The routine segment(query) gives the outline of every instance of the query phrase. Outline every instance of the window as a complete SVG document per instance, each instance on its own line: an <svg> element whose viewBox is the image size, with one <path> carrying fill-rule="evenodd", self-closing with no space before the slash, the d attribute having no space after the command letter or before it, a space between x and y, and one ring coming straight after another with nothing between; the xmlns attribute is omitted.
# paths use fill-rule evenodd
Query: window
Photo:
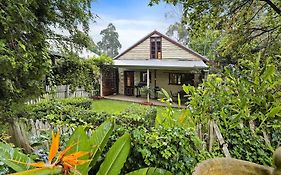
<svg viewBox="0 0 281 175"><path fill-rule="evenodd" d="M150 40L150 49L151 53L150 55L151 59L161 59L162 57L162 50L161 41L161 37L151 37Z"/></svg>
<svg viewBox="0 0 281 175"><path fill-rule="evenodd" d="M194 74L190 73L169 73L169 84L174 85L184 85L182 84L190 85L194 85Z"/></svg>
<svg viewBox="0 0 281 175"><path fill-rule="evenodd" d="M140 72L140 82L145 83L147 83L147 72ZM151 72L149 72L149 77L151 83Z"/></svg>

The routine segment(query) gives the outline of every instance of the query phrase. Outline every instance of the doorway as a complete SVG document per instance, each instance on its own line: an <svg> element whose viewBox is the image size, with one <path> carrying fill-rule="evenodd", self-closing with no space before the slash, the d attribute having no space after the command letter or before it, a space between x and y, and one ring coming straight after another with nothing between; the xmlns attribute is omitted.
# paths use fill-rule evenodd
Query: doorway
<svg viewBox="0 0 281 175"><path fill-rule="evenodd" d="M134 71L124 71L124 86L125 84L124 90L124 94L128 96L134 96Z"/></svg>

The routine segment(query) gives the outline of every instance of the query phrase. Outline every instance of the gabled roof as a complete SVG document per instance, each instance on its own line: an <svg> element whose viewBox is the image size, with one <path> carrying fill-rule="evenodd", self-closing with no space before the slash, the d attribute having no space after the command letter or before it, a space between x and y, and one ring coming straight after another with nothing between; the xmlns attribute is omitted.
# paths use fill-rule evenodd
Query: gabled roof
<svg viewBox="0 0 281 175"><path fill-rule="evenodd" d="M174 44L186 51L192 54L197 56L203 60L204 61L209 61L209 59L198 53L191 49L184 46L178 42L159 32L155 30L154 31L150 33L146 36L130 47L115 57L113 58L116 59L117 59L134 48L147 39L153 35L156 34L164 38Z"/></svg>

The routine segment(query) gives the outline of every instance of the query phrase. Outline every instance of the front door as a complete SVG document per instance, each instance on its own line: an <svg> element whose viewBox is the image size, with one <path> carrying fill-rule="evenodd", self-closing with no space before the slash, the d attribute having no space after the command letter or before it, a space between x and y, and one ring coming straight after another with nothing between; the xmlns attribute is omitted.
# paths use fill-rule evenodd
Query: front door
<svg viewBox="0 0 281 175"><path fill-rule="evenodd" d="M125 87L124 90L124 94L128 96L133 96L134 94L134 72L132 71L124 71L124 83Z"/></svg>
<svg viewBox="0 0 281 175"><path fill-rule="evenodd" d="M107 68L102 70L102 95L104 96L113 95L113 94L118 92L118 85L117 87L118 79L118 72L116 68Z"/></svg>

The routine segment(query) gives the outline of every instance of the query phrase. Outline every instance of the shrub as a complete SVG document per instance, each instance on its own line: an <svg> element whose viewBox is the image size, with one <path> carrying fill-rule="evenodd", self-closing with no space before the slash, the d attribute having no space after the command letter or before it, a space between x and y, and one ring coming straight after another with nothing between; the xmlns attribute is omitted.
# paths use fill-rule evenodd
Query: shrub
<svg viewBox="0 0 281 175"><path fill-rule="evenodd" d="M125 166L129 172L132 167L136 169L142 166L155 166L164 168L170 171L174 174L192 174L193 171L197 163L210 157L208 153L202 150L202 143L192 130L176 127L168 129L165 129L161 127L148 129L144 127L140 127L132 130L132 152L128 160L128 162Z"/></svg>
<svg viewBox="0 0 281 175"><path fill-rule="evenodd" d="M64 104L73 106L78 107L80 107L86 109L90 109L92 102L92 100L87 98L68 98L64 99L59 100Z"/></svg>
<svg viewBox="0 0 281 175"><path fill-rule="evenodd" d="M21 113L20 115L26 118L38 119L42 120L46 120L53 123L62 124L88 125L93 127L98 126L107 119L109 115L105 113L101 113L99 114L95 112L90 110L92 100L88 99L78 98L71 98L69 99L58 99L47 101L33 105L28 106L27 110Z"/></svg>
<svg viewBox="0 0 281 175"><path fill-rule="evenodd" d="M207 124L209 120L215 120L218 124L224 138L228 144L230 153L232 157L249 161L265 165L271 165L271 159L273 151L279 146L281 141L279 136L281 123L278 118L281 114L281 99L280 86L281 88L280 74L277 69L277 64L268 60L263 63L258 59L252 62L248 60L240 62L240 67L226 67L224 75L210 75L207 81L200 85L197 89L191 86L183 86L184 91L191 96L187 104L188 108L186 114L187 121L186 125L190 125L190 123L201 124L205 127L205 132L207 132ZM266 144L264 136L265 132L271 141L271 145ZM251 129L249 125L250 120L254 123L256 127Z"/></svg>

